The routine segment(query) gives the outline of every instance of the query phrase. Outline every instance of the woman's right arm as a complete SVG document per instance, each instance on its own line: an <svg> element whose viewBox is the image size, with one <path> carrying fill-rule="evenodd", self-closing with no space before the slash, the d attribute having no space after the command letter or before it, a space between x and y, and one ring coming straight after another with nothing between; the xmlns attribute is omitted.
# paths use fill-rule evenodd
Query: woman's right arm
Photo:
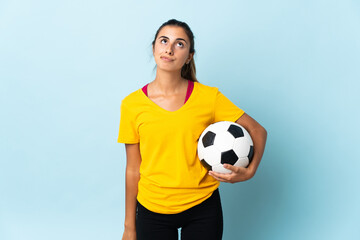
<svg viewBox="0 0 360 240"><path fill-rule="evenodd" d="M126 178L125 182L126 186L125 201L125 218L123 240L132 240L136 239L136 226L135 224L137 195L138 191L138 183L140 176L139 170L140 168L141 158L139 146L139 142L135 144L125 144L127 161L126 168Z"/></svg>

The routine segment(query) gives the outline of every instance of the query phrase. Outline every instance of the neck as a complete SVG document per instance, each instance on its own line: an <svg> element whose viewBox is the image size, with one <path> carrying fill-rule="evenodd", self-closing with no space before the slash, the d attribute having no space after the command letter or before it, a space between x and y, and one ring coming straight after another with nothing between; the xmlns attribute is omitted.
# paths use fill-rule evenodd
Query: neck
<svg viewBox="0 0 360 240"><path fill-rule="evenodd" d="M156 73L156 77L152 84L159 91L166 95L175 94L182 90L182 89L186 83L187 86L187 80L181 77L181 72L179 71L174 72L164 71L160 69L157 69Z"/></svg>

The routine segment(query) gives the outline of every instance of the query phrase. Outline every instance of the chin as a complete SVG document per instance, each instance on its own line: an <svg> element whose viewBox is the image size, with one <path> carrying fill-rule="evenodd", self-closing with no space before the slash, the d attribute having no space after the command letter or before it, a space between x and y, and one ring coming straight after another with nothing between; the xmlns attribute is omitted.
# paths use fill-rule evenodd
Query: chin
<svg viewBox="0 0 360 240"><path fill-rule="evenodd" d="M173 72L176 71L181 71L181 68L177 68L173 66L174 67L159 65L157 65L157 68L162 70L165 71Z"/></svg>

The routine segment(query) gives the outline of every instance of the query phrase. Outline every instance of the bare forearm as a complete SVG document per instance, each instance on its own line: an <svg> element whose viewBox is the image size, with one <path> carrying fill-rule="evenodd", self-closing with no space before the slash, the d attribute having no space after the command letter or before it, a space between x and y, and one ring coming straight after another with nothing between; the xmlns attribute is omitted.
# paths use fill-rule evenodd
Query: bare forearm
<svg viewBox="0 0 360 240"><path fill-rule="evenodd" d="M125 228L132 230L135 230L135 225L136 205L136 201L138 190L138 183L140 176L139 172L127 169L126 172L126 183L125 204Z"/></svg>
<svg viewBox="0 0 360 240"><path fill-rule="evenodd" d="M251 174L250 178L254 176L259 165L264 152L267 136L267 132L263 127L259 127L254 129L249 133L252 137L253 142L254 146L254 153L253 158L248 168L250 170Z"/></svg>

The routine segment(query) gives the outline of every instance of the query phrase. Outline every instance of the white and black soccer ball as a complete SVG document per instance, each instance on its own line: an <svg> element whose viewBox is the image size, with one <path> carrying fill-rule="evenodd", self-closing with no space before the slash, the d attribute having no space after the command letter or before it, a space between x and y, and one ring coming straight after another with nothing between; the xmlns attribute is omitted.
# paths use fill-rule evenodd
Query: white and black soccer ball
<svg viewBox="0 0 360 240"><path fill-rule="evenodd" d="M210 125L204 130L199 138L197 150L199 158L203 166L209 170L221 173L231 173L231 171L223 167L224 162L225 163L246 168L251 161L253 156L253 142L249 134L244 127L234 122L226 121L220 121Z"/></svg>

